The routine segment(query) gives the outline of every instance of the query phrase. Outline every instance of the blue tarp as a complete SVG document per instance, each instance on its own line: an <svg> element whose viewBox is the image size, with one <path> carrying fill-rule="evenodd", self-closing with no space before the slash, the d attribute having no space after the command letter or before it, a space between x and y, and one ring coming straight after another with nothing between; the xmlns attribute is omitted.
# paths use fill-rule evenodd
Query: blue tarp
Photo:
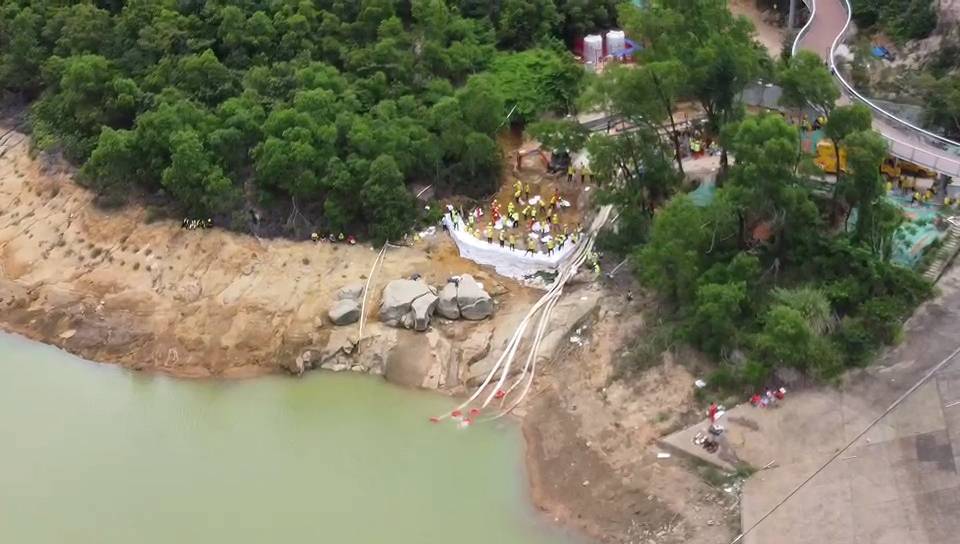
<svg viewBox="0 0 960 544"><path fill-rule="evenodd" d="M874 46L872 49L872 53L874 57L880 58L884 58L888 56L889 52L885 47L879 46Z"/></svg>

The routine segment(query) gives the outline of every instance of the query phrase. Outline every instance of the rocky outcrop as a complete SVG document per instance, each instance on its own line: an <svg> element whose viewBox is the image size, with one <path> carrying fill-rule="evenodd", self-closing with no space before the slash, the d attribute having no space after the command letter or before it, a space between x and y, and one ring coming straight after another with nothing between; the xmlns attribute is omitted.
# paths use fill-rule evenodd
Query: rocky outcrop
<svg viewBox="0 0 960 544"><path fill-rule="evenodd" d="M457 302L462 318L470 320L482 320L493 314L493 299L474 278L468 274L464 274L460 279L457 288Z"/></svg>
<svg viewBox="0 0 960 544"><path fill-rule="evenodd" d="M364 328L363 337L358 344L356 328L318 329L311 334L312 341L306 343L297 351L289 371L297 373L314 368L336 371L350 371L384 375L388 381L405 386L456 391L479 384L506 349L508 341L527 312L528 307L518 307L499 313L496 320L477 322L457 321L447 322L441 327L429 327L429 316L438 312L445 289L449 300L450 288L446 287L438 293L423 282L399 279L402 289L386 287L383 298L397 303L397 309L391 306L381 307L390 315L401 314L396 324L373 322ZM579 328L596 314L601 291L589 288L572 290L561 299L553 310L547 332L542 340L538 357L538 365L542 365L561 354ZM520 347L510 371L511 375L521 371L529 346L529 334ZM405 322L409 324L410 331L402 330ZM422 335L412 330L426 331Z"/></svg>
<svg viewBox="0 0 960 544"><path fill-rule="evenodd" d="M415 338L408 337L400 341L387 355L385 375L388 381L402 385L432 389L438 389L457 384L448 382L448 369L453 363L451 342L436 330L432 329L423 336Z"/></svg>
<svg viewBox="0 0 960 544"><path fill-rule="evenodd" d="M454 320L462 318L469 320L482 320L492 315L494 308L492 296L471 275L466 274L449 282L439 291L418 280L395 280L388 283L384 290L380 307L380 320L391 326L421 331L426 331L429 327L431 317L436 312L446 319Z"/></svg>
<svg viewBox="0 0 960 544"><path fill-rule="evenodd" d="M355 299L340 299L328 310L328 316L332 323L339 326L348 325L357 322L360 317L361 309L359 301Z"/></svg>
<svg viewBox="0 0 960 544"><path fill-rule="evenodd" d="M458 287L454 282L447 282L440 291L438 303L436 312L444 318L454 320L459 319L461 315L457 299Z"/></svg>
<svg viewBox="0 0 960 544"><path fill-rule="evenodd" d="M333 324L341 326L351 324L356 322L360 319L361 313L361 304L360 299L364 288L362 284L354 283L346 286L338 290L336 294L336 300L333 305L328 311L328 317Z"/></svg>
<svg viewBox="0 0 960 544"><path fill-rule="evenodd" d="M429 322L436 307L438 299L435 289L421 281L400 279L389 282L384 290L380 307L380 320L388 325L396 327L401 326L405 328L425 331L429 326Z"/></svg>
<svg viewBox="0 0 960 544"><path fill-rule="evenodd" d="M337 300L359 300L363 294L364 286L359 283L353 283L345 286L338 290L336 296Z"/></svg>
<svg viewBox="0 0 960 544"><path fill-rule="evenodd" d="M430 321L438 302L438 296L432 293L427 293L413 301L411 305L411 312L413 320L413 329L420 332L426 331L429 327Z"/></svg>

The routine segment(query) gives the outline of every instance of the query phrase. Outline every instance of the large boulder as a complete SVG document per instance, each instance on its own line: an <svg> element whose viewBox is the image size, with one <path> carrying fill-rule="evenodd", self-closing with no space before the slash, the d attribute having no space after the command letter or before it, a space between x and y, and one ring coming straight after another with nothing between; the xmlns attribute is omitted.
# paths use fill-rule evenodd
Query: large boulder
<svg viewBox="0 0 960 544"><path fill-rule="evenodd" d="M357 300L361 298L364 288L363 284L359 283L351 283L339 289L336 295L337 300Z"/></svg>
<svg viewBox="0 0 960 544"><path fill-rule="evenodd" d="M328 310L328 315L332 323L336 325L348 325L357 322L360 317L361 310L359 302L355 299L343 299L338 301Z"/></svg>
<svg viewBox="0 0 960 544"><path fill-rule="evenodd" d="M428 329L430 321L438 302L438 297L432 293L427 293L417 298L411 305L411 311L413 318L413 329L422 332Z"/></svg>
<svg viewBox="0 0 960 544"><path fill-rule="evenodd" d="M457 303L462 317L469 320L482 320L493 314L493 299L474 278L468 274L463 274L460 279L457 290Z"/></svg>
<svg viewBox="0 0 960 544"><path fill-rule="evenodd" d="M413 302L422 296L427 294L436 295L435 289L420 281L402 279L390 281L384 289L380 306L379 317L382 322L392 326L399 326L403 324L403 317L411 311Z"/></svg>
<svg viewBox="0 0 960 544"><path fill-rule="evenodd" d="M385 374L388 381L401 385L431 389L438 389L446 386L450 363L454 359L452 343L435 328L423 335L413 335L406 333L400 333L398 342L390 349L386 356Z"/></svg>
<svg viewBox="0 0 960 544"><path fill-rule="evenodd" d="M460 311L457 300L458 289L456 283L449 282L440 290L438 303L436 311L443 317L448 319L455 320L460 318Z"/></svg>
<svg viewBox="0 0 960 544"><path fill-rule="evenodd" d="M429 343L424 341L419 337L413 338L408 333L405 338L398 342L389 352L386 357L385 376L388 381L395 384L412 387L421 387L434 364Z"/></svg>

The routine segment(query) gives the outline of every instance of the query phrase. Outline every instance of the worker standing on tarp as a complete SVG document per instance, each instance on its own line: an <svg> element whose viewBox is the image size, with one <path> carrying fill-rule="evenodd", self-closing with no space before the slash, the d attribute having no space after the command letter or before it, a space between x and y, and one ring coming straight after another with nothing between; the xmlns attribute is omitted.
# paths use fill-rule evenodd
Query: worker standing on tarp
<svg viewBox="0 0 960 544"><path fill-rule="evenodd" d="M530 238L527 247L527 251L523 255L529 254L533 256L537 253L537 242L534 238Z"/></svg>

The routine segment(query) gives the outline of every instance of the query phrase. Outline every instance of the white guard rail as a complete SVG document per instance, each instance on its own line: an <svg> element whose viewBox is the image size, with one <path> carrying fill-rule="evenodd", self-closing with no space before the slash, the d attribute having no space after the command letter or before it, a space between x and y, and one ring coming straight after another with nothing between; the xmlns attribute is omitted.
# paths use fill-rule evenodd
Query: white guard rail
<svg viewBox="0 0 960 544"><path fill-rule="evenodd" d="M827 60L833 74L840 83L847 94L866 105L883 119L902 127L912 135L922 140L926 147L920 147L904 140L902 131L893 130L885 133L882 126L874 127L889 143L890 153L900 158L952 177L960 177L960 157L954 153L960 153L960 143L928 131L894 115L859 93L846 80L837 68L835 61L836 48L851 25L852 9L849 0L842 0L846 14L846 20L842 29L834 39L827 53ZM817 11L817 0L801 0L810 8L811 14L807 22L798 33L792 46L792 54L796 54L802 40L808 33L815 20ZM841 1L839 0L819 0L823 1Z"/></svg>

